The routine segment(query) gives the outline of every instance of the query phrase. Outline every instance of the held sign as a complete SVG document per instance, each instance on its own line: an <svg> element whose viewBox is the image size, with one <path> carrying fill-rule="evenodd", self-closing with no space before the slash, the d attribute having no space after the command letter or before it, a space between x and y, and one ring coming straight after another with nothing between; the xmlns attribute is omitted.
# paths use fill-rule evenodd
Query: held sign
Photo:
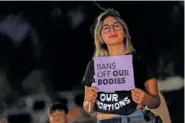
<svg viewBox="0 0 185 123"><path fill-rule="evenodd" d="M135 88L134 78L133 69L132 55L124 55L120 56L116 56L100 57L95 57L94 60L95 79L95 85L100 93L102 90L103 92L118 91L123 91L123 90L127 91L132 89Z"/></svg>

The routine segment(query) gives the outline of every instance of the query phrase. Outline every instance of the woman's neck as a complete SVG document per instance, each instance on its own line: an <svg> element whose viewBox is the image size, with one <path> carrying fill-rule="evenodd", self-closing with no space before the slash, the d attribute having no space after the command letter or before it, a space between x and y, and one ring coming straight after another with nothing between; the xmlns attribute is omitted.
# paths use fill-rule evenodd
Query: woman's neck
<svg viewBox="0 0 185 123"><path fill-rule="evenodd" d="M108 50L109 54L109 56L116 56L123 55L127 53L128 53L128 52L125 47L124 44L119 44L115 45L107 45Z"/></svg>

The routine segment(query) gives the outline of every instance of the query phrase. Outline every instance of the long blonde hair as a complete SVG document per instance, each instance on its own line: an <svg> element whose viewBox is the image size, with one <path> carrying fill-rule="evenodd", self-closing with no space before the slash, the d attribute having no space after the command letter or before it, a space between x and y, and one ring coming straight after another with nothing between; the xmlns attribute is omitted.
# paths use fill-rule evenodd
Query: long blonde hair
<svg viewBox="0 0 185 123"><path fill-rule="evenodd" d="M122 25L125 31L126 37L124 41L124 43L126 47L126 48L130 53L135 52L135 50L132 45L131 40L131 38L129 34L128 28L125 22L120 16L120 14L116 11L112 9L109 9L99 15L95 21L95 24L92 31L95 43L95 51L93 57L97 57L108 56L108 50L103 40L101 35L101 31L103 24L104 19L109 16L111 16L117 19Z"/></svg>

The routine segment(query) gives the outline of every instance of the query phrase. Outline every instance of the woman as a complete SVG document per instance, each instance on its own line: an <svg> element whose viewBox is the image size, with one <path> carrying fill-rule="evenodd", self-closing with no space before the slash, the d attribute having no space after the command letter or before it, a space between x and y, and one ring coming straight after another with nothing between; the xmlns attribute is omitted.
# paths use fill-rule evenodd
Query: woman
<svg viewBox="0 0 185 123"><path fill-rule="evenodd" d="M148 64L141 59L137 56L133 47L131 41L127 26L123 20L120 17L119 13L115 10L109 9L98 16L98 17L94 26L93 33L94 38L95 42L95 57L110 56L133 55L133 64L134 74L135 86L137 87L129 91L121 91L109 92L114 93L120 96L125 95L130 96L132 102L127 106L123 107L118 111L114 112L106 111L102 111L98 108L97 103L98 98L100 98L100 92L97 93L96 88L92 86L94 82L94 61L92 60L88 63L87 67L86 72L82 81L85 86L84 110L91 115L96 117L99 123L153 123L153 120L147 121L145 120L143 114L143 107L146 106L151 109L157 108L160 104L160 99L158 94L158 90L157 81L155 76Z"/></svg>

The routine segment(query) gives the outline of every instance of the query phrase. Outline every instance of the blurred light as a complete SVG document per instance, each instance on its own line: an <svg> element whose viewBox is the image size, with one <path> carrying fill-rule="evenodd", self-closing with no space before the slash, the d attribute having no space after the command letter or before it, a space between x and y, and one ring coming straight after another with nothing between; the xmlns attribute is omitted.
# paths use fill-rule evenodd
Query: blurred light
<svg viewBox="0 0 185 123"><path fill-rule="evenodd" d="M30 107L33 105L33 100L31 98L27 98L25 101L27 106Z"/></svg>
<svg viewBox="0 0 185 123"><path fill-rule="evenodd" d="M82 6L77 6L79 7L75 10L69 10L68 15L71 19L71 27L74 29L78 27L85 19L86 15L84 14L82 10Z"/></svg>
<svg viewBox="0 0 185 123"><path fill-rule="evenodd" d="M5 20L0 23L0 33L7 35L12 39L12 42L13 40L15 44L16 42L16 44L21 42L24 38L27 33L28 33L29 27L29 23L21 20L21 17L18 15L14 16L16 15L8 15L8 16Z"/></svg>
<svg viewBox="0 0 185 123"><path fill-rule="evenodd" d="M45 92L45 88L46 88L42 80L42 71L40 70L34 70L30 72L25 78L22 83L22 87L26 90L30 92Z"/></svg>
<svg viewBox="0 0 185 123"><path fill-rule="evenodd" d="M50 14L51 17L56 18L54 17L59 17L62 13L61 9L59 8L61 7L57 7L55 8L54 8Z"/></svg>
<svg viewBox="0 0 185 123"><path fill-rule="evenodd" d="M180 15L180 13L179 6L175 5L173 7L172 17L172 21L175 21Z"/></svg>
<svg viewBox="0 0 185 123"><path fill-rule="evenodd" d="M182 89L184 86L184 79L182 77L176 76L172 76L174 77L168 77L164 80L159 80L159 86L161 91L174 91Z"/></svg>

